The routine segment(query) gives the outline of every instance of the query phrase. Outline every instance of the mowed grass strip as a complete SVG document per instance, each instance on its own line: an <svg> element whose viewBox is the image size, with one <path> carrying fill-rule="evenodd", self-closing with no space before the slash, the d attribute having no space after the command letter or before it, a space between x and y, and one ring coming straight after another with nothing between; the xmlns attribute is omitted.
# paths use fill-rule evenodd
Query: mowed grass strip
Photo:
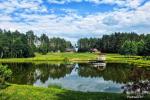
<svg viewBox="0 0 150 100"><path fill-rule="evenodd" d="M10 58L0 59L0 62L27 62L42 61L71 61L69 62L83 61L94 60L99 56L95 53L70 53L67 52L63 53L49 53L45 55L42 55L38 53L35 53L35 57L29 58Z"/></svg>
<svg viewBox="0 0 150 100"><path fill-rule="evenodd" d="M116 54L106 54L106 56L107 62L116 63L128 63L137 65L139 67L150 67L150 60L146 60L141 56L131 56Z"/></svg>
<svg viewBox="0 0 150 100"><path fill-rule="evenodd" d="M9 86L6 88L1 90L0 92L0 96L1 100L125 100L126 98L127 97L123 94L111 93L94 93L86 92L88 93L82 92L78 92L67 90L51 87L47 88L37 87L35 87L27 85L16 85L12 84L14 85Z"/></svg>

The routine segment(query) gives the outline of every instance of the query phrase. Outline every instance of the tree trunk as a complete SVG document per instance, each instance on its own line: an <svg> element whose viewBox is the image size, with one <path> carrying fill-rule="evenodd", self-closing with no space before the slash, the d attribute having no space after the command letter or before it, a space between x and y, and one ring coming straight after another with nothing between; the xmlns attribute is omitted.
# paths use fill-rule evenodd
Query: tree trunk
<svg viewBox="0 0 150 100"><path fill-rule="evenodd" d="M1 56L0 57L3 58L3 52L1 52Z"/></svg>

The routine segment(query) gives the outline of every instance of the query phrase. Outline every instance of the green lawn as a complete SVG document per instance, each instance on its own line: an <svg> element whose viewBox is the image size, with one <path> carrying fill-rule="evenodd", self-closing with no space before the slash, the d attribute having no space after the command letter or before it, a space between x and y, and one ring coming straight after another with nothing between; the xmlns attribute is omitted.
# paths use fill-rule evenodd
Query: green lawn
<svg viewBox="0 0 150 100"><path fill-rule="evenodd" d="M131 63L137 65L138 67L149 66L150 66L150 60L144 60L142 56L128 56L117 54L108 54L106 55L107 59L107 62L121 63Z"/></svg>
<svg viewBox="0 0 150 100"><path fill-rule="evenodd" d="M126 98L123 94L109 93L91 93L75 92L52 87L48 88L36 87L25 85L11 85L13 86L8 86L7 88L0 91L0 100L121 100Z"/></svg>
<svg viewBox="0 0 150 100"><path fill-rule="evenodd" d="M17 85L13 84L13 85L6 87L8 88L2 89L0 91L0 100L127 100L127 98L125 94L113 93L93 92L78 92L67 90L61 89L54 87L45 88L39 87L35 87L27 85ZM150 96L150 95L149 95L142 99L143 100L149 100Z"/></svg>
<svg viewBox="0 0 150 100"><path fill-rule="evenodd" d="M65 61L76 62L85 61L92 60L96 59L98 55L94 53L49 53L46 55L42 55L37 53L35 54L36 56L32 58L12 58L4 59L0 59L0 62L29 62L44 61L55 61L53 62L58 61Z"/></svg>
<svg viewBox="0 0 150 100"><path fill-rule="evenodd" d="M36 53L35 55L37 56L30 58L12 58L4 59L0 59L0 62L8 62L6 63L15 62L30 62L39 63L43 62L50 63L56 63L73 62L86 62L90 60L94 60L97 59L98 55L99 54L93 53L70 53L66 52L68 53L48 53L47 55L43 55ZM139 67L144 66L150 66L150 60L145 60L140 56L126 56L118 54L106 54L107 62L124 63L132 63L138 65Z"/></svg>

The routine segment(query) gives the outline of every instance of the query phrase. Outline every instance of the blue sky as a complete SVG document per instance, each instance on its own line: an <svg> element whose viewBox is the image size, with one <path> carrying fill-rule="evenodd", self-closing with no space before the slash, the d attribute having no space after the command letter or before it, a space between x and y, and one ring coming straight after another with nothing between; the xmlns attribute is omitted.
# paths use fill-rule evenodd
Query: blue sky
<svg viewBox="0 0 150 100"><path fill-rule="evenodd" d="M126 32L149 33L150 31L150 8L150 0L0 0L0 28L3 29L11 30L13 31L18 30L22 32L25 32L29 30L33 30L37 35L42 35L40 34L45 33L50 37L60 37L64 38L73 42L77 41L77 39L85 37L100 37L105 34L111 34L111 33L120 31L122 32Z"/></svg>

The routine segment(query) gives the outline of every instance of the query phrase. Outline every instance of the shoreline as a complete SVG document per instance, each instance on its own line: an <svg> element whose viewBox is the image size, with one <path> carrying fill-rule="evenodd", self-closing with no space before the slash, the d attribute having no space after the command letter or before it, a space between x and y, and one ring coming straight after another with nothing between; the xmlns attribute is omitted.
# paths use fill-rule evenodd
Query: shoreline
<svg viewBox="0 0 150 100"><path fill-rule="evenodd" d="M60 63L87 63L93 60L96 60L98 56L96 53L49 53L46 55L42 55L36 54L36 57L32 58L10 58L0 59L0 63L53 63L51 64ZM104 62L109 63L124 63L133 64L139 67L149 67L150 65L150 60L146 60L142 59L142 56L128 56L117 54L106 54L106 61Z"/></svg>

